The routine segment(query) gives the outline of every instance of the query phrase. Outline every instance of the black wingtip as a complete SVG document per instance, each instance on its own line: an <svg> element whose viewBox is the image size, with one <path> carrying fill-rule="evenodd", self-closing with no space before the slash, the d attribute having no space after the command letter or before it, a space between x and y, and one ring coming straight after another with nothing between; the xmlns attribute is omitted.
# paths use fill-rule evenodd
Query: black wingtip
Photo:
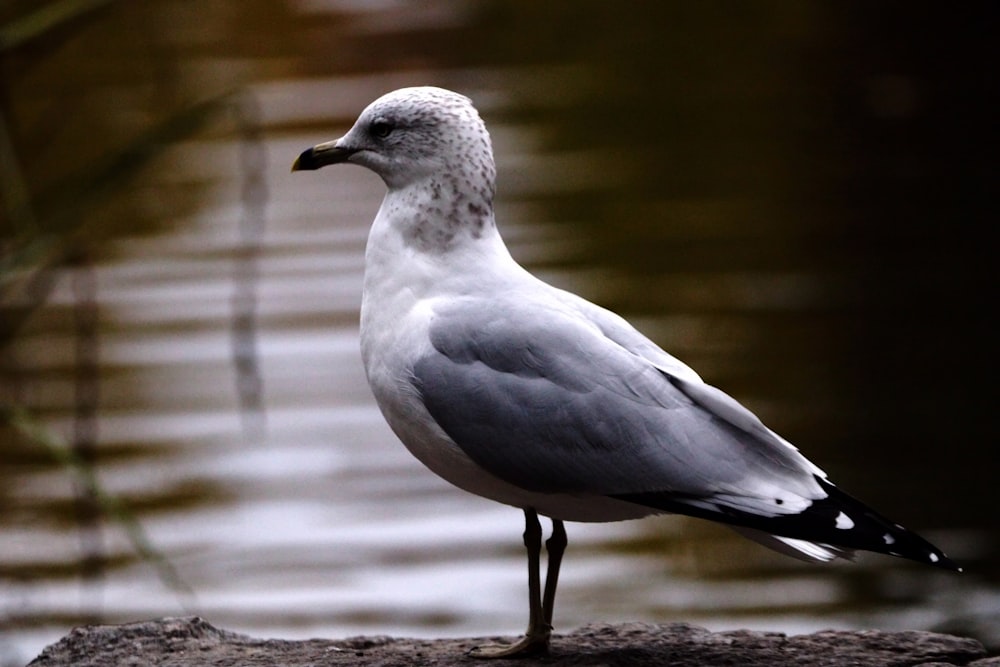
<svg viewBox="0 0 1000 667"><path fill-rule="evenodd" d="M840 490L825 480L817 478L830 496L816 505L826 506L828 512L834 511L845 514L854 525L846 531L844 542L854 542L849 546L899 557L957 572L962 572L962 567L945 555L943 551L916 533L888 519L852 496Z"/></svg>
<svg viewBox="0 0 1000 667"><path fill-rule="evenodd" d="M962 573L962 567L948 557L938 548L917 534L884 517L860 501L838 489L823 478L815 477L828 496L815 501L803 512L765 516L718 504L713 509L703 501L695 503L671 493L620 494L612 497L670 512L699 517L718 522L756 529L770 534L851 549L865 550L899 557Z"/></svg>
<svg viewBox="0 0 1000 667"><path fill-rule="evenodd" d="M936 549L928 556L927 560L931 565L959 573L964 573L964 568L956 562L948 557L942 552Z"/></svg>

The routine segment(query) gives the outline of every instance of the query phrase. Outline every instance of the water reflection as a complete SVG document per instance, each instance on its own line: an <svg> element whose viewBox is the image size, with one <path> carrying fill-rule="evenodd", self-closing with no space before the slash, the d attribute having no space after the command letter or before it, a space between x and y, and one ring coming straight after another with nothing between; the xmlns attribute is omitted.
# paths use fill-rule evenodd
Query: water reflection
<svg viewBox="0 0 1000 667"><path fill-rule="evenodd" d="M525 623L519 513L455 491L425 471L397 444L370 399L356 347L364 235L383 192L377 178L357 168L292 180L287 167L302 148L340 134L369 100L398 85L435 82L473 95L492 129L500 169L498 216L513 253L541 276L621 312L715 383L737 396L824 466L845 487L932 538L974 571L960 578L880 557L832 567L803 566L744 542L727 530L676 517L609 525L572 525L557 614L560 629L596 620L687 620L715 627L750 627L795 632L827 627L926 627L963 614L996 612L998 562L983 397L967 389L985 341L983 244L977 244L986 173L963 129L945 147L931 131L959 120L982 129L984 117L940 106L954 73L903 55L876 57L883 29L911 44L916 34L880 25L876 10L765 3L723 13L703 4L652 3L632 13L601 3L426 3L420 7L312 2L216 4L212 10L179 10L171 3L114 6L70 40L51 42L36 73L8 59L26 133L19 154L43 157L27 166L42 184L58 182L63 164L34 148L52 114L32 115L42 90L73 99L83 82L140 103L103 119L120 135L163 100L205 99L243 78L259 103L270 197L256 304L268 426L262 443L245 442L230 357L231 277L241 241L241 135L223 118L168 149L98 213L114 232L94 270L101 324L98 471L103 485L130 505L152 541L197 595L188 605L218 625L266 636L517 634ZM2 457L1 652L21 662L83 619L122 621L185 612L185 600L156 576L113 520L104 524L101 578L82 588L77 576L82 558L67 472L30 444L5 432ZM5 355L5 395L43 416L58 433L70 432L74 357L70 286L64 275ZM134 27L156 19L169 27L131 68ZM885 82L876 66L902 70L907 86ZM842 44L860 23L866 27L854 48ZM95 58L95 40L109 43L106 60ZM92 92L96 116L110 103ZM57 145L71 144L62 126Z"/></svg>

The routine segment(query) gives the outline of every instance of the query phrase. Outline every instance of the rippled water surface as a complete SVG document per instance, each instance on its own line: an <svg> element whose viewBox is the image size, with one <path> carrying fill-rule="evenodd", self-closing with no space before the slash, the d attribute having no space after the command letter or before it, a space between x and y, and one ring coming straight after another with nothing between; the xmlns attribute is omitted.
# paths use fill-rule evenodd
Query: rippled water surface
<svg viewBox="0 0 1000 667"><path fill-rule="evenodd" d="M138 554L125 518L82 510L72 472L8 427L0 471L0 658L21 664L74 625L196 613L220 626L261 636L517 634L527 622L520 512L457 491L422 468L393 437L374 405L359 361L357 324L366 233L384 190L375 175L348 167L291 175L288 166L301 149L342 134L369 100L397 86L435 83L473 97L492 131L499 170L498 221L515 257L539 275L613 309L756 411L851 491L937 542L971 570L961 577L889 558L862 555L855 564L808 565L773 554L718 527L676 516L604 525L572 524L556 614L560 630L597 620L690 621L715 629L741 627L800 632L830 627L928 628L966 616L998 616L995 477L982 376L993 271L987 270L984 215L989 168L975 133L992 121L979 109L975 22L940 25L912 13L902 25L854 5L762 3L724 11L709 4L659 3L628 13L602 3L157 2L112 4L43 41L45 51L7 55L12 126L28 133L62 105L106 122L109 134L77 132L82 154L100 156L102 141L140 126L162 104L209 98L231 88L244 91L242 116L222 114L170 142L93 215L126 221L92 249L93 265L57 271L53 291L4 350L5 396L54 433L72 440L75 403L97 400L95 471L103 492L120 500L162 560ZM232 333L234 313L252 291L257 323L251 337L259 366L260 412L241 407ZM49 142L34 155L19 144L27 177L58 182ZM74 316L91 293L99 324L97 342L81 352ZM932 68L919 50L921 30L934 28L952 55ZM78 372L81 353L97 359L99 384ZM161 28L147 44L128 31L153 22ZM261 243L257 260L245 250L247 238Z"/></svg>

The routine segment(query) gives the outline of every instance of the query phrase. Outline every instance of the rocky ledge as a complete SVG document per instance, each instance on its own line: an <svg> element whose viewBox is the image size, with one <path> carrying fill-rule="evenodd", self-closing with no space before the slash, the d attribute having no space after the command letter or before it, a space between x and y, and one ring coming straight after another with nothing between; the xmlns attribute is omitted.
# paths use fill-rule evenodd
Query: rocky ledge
<svg viewBox="0 0 1000 667"><path fill-rule="evenodd" d="M490 661L485 664L537 664L561 666L641 667L645 666L702 667L721 666L872 667L960 666L975 667L1000 667L1000 657L989 657L977 640L936 633L913 631L826 631L790 637L781 633L745 631L712 632L689 624L648 625L648 624L588 625L572 632L554 636L551 653L534 658ZM134 667L142 664L163 667L304 667L349 665L362 667L421 666L445 667L484 664L465 655L472 646L506 640L497 638L423 640L383 637L358 637L341 640L262 640L217 628L197 616L156 620L113 626L90 626L78 628L42 652L28 667Z"/></svg>

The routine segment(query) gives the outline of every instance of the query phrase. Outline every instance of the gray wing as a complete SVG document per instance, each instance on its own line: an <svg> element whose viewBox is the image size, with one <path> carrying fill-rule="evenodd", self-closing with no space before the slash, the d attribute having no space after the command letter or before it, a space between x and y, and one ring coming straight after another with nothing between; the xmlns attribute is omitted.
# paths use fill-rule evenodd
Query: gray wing
<svg viewBox="0 0 1000 667"><path fill-rule="evenodd" d="M430 328L432 351L417 361L412 369L414 381L431 415L464 452L489 472L524 489L546 493L576 493L614 496L669 493L698 504L700 499L750 512L771 515L797 512L825 494L815 479L811 464L729 397L694 378L678 379L608 337L599 325L565 303L466 298L436 309Z"/></svg>

